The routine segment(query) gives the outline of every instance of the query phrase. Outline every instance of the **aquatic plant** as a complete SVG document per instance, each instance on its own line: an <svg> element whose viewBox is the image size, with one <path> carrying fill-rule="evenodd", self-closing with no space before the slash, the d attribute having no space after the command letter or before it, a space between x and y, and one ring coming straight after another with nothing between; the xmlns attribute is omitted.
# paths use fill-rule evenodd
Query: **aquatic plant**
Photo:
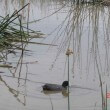
<svg viewBox="0 0 110 110"><path fill-rule="evenodd" d="M32 30L27 27L24 27L22 21L22 16L18 13L22 10L27 6L30 4L26 4L26 5L21 8L21 9L17 11L18 10L14 11L14 13L10 16L9 14L4 17L0 16L0 53L1 51L0 56L0 60L4 60L2 59L6 57L1 54L4 52L8 54L12 53L15 54L15 50L17 49L18 50L22 50L25 48L22 48L22 43L25 44L29 43L33 43L35 42L28 42L33 38L40 38L38 37L42 34L40 32L36 32ZM36 44L41 44L43 43L34 43ZM15 23L16 22L18 23Z"/></svg>

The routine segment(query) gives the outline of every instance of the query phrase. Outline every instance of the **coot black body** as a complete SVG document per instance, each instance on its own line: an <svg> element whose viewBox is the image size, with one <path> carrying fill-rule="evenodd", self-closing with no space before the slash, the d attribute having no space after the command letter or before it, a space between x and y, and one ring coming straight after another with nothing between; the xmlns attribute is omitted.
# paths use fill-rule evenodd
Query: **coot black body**
<svg viewBox="0 0 110 110"><path fill-rule="evenodd" d="M65 81L61 84L63 85L53 84L48 84L48 83L43 86L43 90L52 91L59 91L66 90L68 86L68 81Z"/></svg>

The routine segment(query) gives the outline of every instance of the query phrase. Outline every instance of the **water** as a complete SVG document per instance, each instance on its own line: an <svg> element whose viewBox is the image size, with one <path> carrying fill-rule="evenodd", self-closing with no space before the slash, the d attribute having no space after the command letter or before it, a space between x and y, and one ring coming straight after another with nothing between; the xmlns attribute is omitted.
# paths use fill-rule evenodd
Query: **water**
<svg viewBox="0 0 110 110"><path fill-rule="evenodd" d="M61 92L46 92L46 93L42 91L42 85L46 83L52 83L61 84L63 81L68 79L67 70L68 72L67 61L66 50L68 46L73 50L73 55L70 56L70 103L70 109L81 110L101 110L102 106L101 91L99 77L99 73L101 75L103 86L104 98L106 95L106 84L107 86L108 94L110 91L110 80L109 82L110 75L109 63L110 58L109 51L109 35L110 37L109 28L110 24L109 13L109 7L87 4L89 5L75 5L72 1L62 0L26 0L28 1L22 0L19 1L15 0L1 0L0 3L1 10L0 11L0 15L4 16L8 14L12 14L14 10L19 9L27 3L30 2L30 7L27 7L19 13L23 16L23 23L26 23L28 18L28 10L29 12L29 28L36 31L40 31L46 35L44 35L45 39L32 39L33 43L34 42L52 43L59 46L50 46L30 44L26 46L26 49L32 50L24 53L22 66L17 64L21 54L20 50L16 55L10 54L5 62L13 66L13 68L3 69L2 67L0 71L5 72L0 74L0 86L1 90L0 95L1 98L0 103L0 110L41 110L45 109L52 110L68 110L68 94ZM110 99L107 97L108 105L108 110L110 107Z"/></svg>

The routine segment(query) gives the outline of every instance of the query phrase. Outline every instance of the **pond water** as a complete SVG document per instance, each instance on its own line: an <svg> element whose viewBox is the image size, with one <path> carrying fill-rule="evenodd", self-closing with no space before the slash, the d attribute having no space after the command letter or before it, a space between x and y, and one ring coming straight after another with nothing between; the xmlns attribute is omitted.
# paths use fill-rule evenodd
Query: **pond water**
<svg viewBox="0 0 110 110"><path fill-rule="evenodd" d="M106 95L106 90L109 95L110 93L110 48L109 50L110 42L110 8L99 4L94 5L90 4L83 4L77 5L71 0L26 0L0 0L0 15L5 16L8 14L12 14L14 10L18 10L26 4L29 3L31 4L19 13L24 17L22 17L24 25L29 20L29 28L35 31L39 31L44 34L43 37L45 38L34 38L30 41L35 42L50 44L55 44L53 45L44 45L28 44L26 47L27 50L31 50L25 52L22 58L21 51L17 51L16 55L11 54L7 56L7 60L3 63L9 64L14 68L0 68L0 98L1 96L0 105L0 110L45 110L43 109L52 110L68 110L68 94L64 92L43 92L42 87L45 83L60 84L65 80L68 80L68 60L66 54L65 54L68 47L72 49L73 53L69 58L69 70L70 90L69 97L70 106L70 110L102 110L102 105L105 106L105 103L102 104L102 100L101 89L100 82L102 82L102 89L105 101ZM110 106L110 97L107 97L107 109L109 110ZM101 80L99 79L101 75Z"/></svg>

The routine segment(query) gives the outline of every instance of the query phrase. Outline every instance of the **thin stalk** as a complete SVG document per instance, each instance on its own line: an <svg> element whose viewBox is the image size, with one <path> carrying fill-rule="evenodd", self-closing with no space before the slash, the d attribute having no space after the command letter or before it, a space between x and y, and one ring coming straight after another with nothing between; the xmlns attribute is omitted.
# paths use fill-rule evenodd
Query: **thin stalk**
<svg viewBox="0 0 110 110"><path fill-rule="evenodd" d="M103 90L101 77L100 73L99 72L99 77L101 89L101 93L102 103L102 110L104 110L104 104L103 106L104 102L104 99Z"/></svg>
<svg viewBox="0 0 110 110"><path fill-rule="evenodd" d="M106 106L106 110L107 110L107 84L106 87L106 104L105 102Z"/></svg>
<svg viewBox="0 0 110 110"><path fill-rule="evenodd" d="M100 84L101 89L101 93L102 103L102 110L104 110L104 97L103 92L102 81L100 73L99 68L97 61L97 58L96 60L96 64L98 72Z"/></svg>
<svg viewBox="0 0 110 110"><path fill-rule="evenodd" d="M69 93L70 95L69 84L69 54L68 56L68 110L70 110L70 96Z"/></svg>
<svg viewBox="0 0 110 110"><path fill-rule="evenodd" d="M49 94L50 103L51 103L52 110L54 110L53 104L51 98Z"/></svg>

